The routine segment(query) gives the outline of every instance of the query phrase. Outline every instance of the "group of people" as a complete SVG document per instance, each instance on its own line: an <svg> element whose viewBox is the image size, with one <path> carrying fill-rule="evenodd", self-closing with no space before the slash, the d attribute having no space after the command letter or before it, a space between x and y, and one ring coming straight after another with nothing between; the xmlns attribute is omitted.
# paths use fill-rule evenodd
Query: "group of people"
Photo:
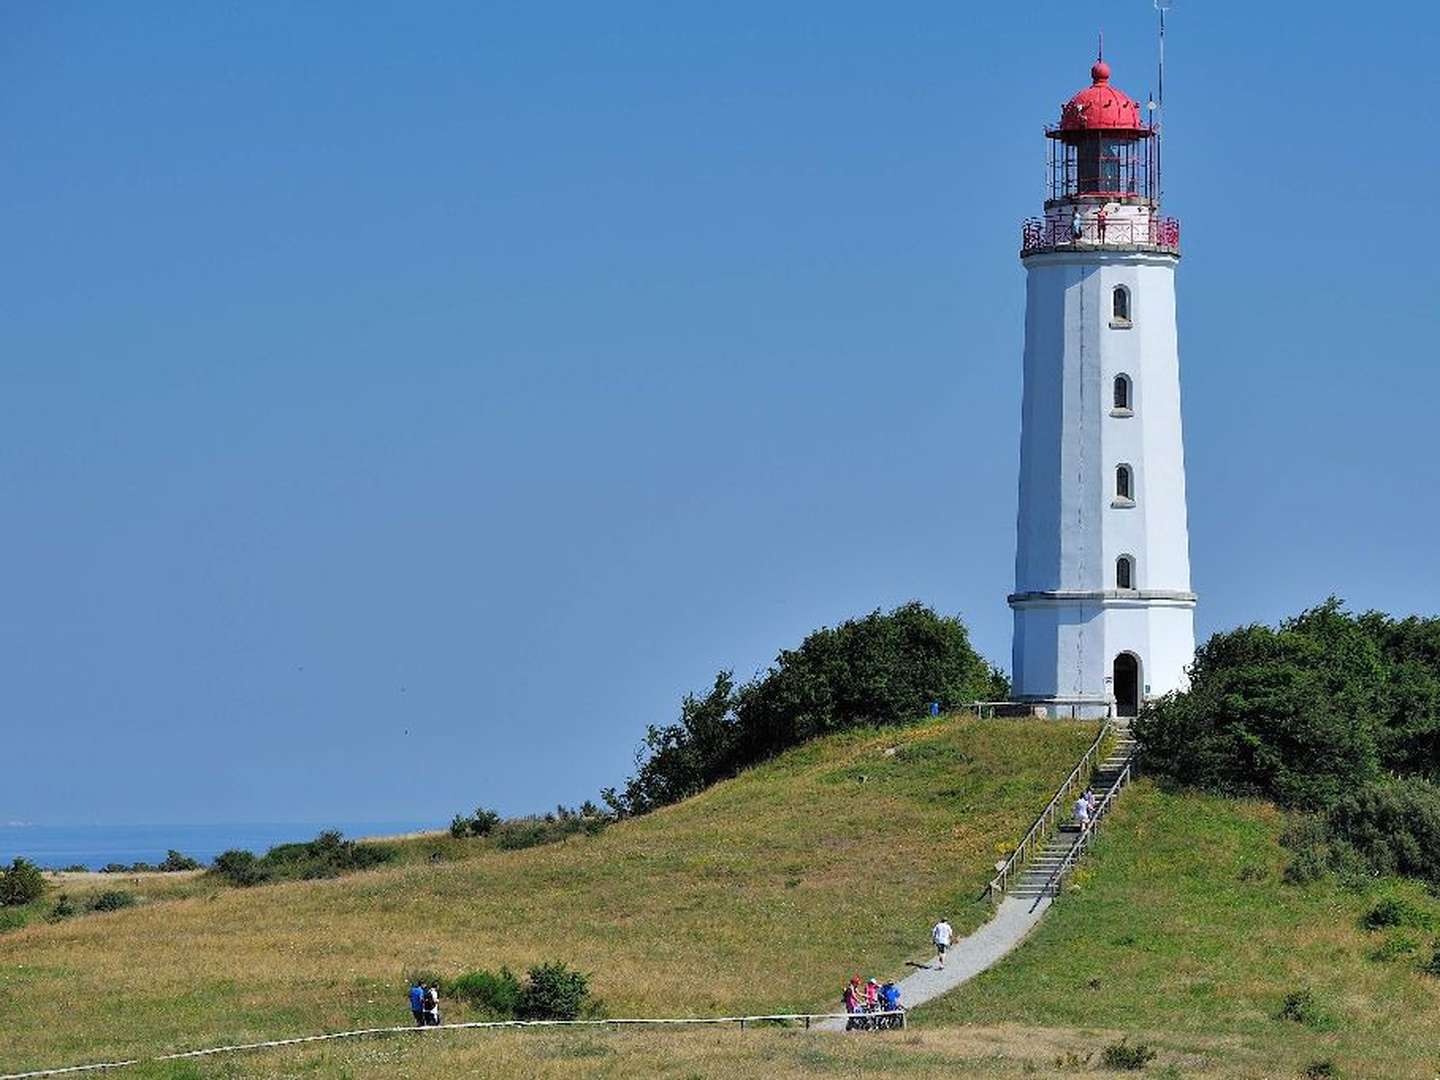
<svg viewBox="0 0 1440 1080"><path fill-rule="evenodd" d="M426 983L416 978L409 990L409 1003L417 1026L440 1026L438 990L438 983L433 981Z"/></svg>
<svg viewBox="0 0 1440 1080"><path fill-rule="evenodd" d="M1098 802L1093 790L1088 787L1076 801L1073 810L1075 824L1079 825L1082 829L1088 827L1094 817Z"/></svg>
<svg viewBox="0 0 1440 1080"><path fill-rule="evenodd" d="M894 982L888 981L882 985L873 977L863 982L859 974L853 976L843 991L842 1000L847 1016L847 1030L880 1027L900 1026L898 1016L882 1014L896 1014L901 1010L900 990Z"/></svg>

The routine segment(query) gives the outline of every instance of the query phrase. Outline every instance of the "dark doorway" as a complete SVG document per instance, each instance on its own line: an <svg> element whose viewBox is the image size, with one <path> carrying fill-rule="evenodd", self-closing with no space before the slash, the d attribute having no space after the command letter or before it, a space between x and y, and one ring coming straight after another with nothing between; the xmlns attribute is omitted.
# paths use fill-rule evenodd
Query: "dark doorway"
<svg viewBox="0 0 1440 1080"><path fill-rule="evenodd" d="M1115 658L1113 669L1113 683L1117 709L1120 716L1132 717L1137 715L1139 700L1139 667L1137 658L1131 653L1122 653Z"/></svg>

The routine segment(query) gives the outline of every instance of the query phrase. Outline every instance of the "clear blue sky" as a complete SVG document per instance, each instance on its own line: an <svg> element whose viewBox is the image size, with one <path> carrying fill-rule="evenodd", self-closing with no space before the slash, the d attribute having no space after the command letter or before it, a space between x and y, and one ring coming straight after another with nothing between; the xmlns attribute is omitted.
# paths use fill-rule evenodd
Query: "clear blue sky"
<svg viewBox="0 0 1440 1080"><path fill-rule="evenodd" d="M1147 0L1095 3L347 3L36 3L7 5L0 30L3 256L0 260L0 709L4 754L0 820L137 822L435 817L485 802L509 813L583 799L627 774L639 735L724 665L747 677L816 626L914 598L965 618L985 655L1008 666L1023 308L1018 225L1042 200L1045 124L1086 80L1100 23L1117 85L1142 98L1154 80L1153 10ZM1335 592L1357 607L1440 612L1435 412L1440 397L1439 142L1432 136L1440 21L1435 5L1180 3L1170 21L1166 205L1184 221L1179 305L1193 560L1200 633L1288 615Z"/></svg>

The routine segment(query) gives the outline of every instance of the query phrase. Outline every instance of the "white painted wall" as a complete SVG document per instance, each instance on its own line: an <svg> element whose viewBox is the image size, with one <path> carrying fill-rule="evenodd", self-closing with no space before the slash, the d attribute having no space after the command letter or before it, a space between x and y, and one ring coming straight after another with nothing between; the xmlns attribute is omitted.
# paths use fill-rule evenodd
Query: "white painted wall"
<svg viewBox="0 0 1440 1080"><path fill-rule="evenodd" d="M1020 699L1053 702L1111 697L1110 676L1115 655L1129 650L1141 660L1141 691L1153 696L1185 685L1185 669L1194 657L1193 598L1190 585L1174 287L1175 255L1119 249L1098 248L1027 255L1027 294L1019 513L1018 517L1013 660L1014 692ZM1124 373L1132 380L1132 416L1112 415L1114 376ZM1122 463L1132 466L1134 506L1115 506L1115 470ZM1119 285L1130 290L1130 325L1112 324L1112 290ZM1114 567L1121 554L1135 558L1134 589L1117 590Z"/></svg>

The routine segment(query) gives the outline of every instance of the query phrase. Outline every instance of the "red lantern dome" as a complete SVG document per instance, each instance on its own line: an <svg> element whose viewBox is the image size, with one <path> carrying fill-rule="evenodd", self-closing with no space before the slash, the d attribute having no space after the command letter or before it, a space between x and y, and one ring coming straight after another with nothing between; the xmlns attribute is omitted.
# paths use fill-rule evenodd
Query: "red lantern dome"
<svg viewBox="0 0 1440 1080"><path fill-rule="evenodd" d="M1101 58L1091 67L1092 85L1078 92L1063 106L1060 127L1062 131L1106 130L1113 131L1142 131L1140 106L1122 91L1109 84L1110 68Z"/></svg>

